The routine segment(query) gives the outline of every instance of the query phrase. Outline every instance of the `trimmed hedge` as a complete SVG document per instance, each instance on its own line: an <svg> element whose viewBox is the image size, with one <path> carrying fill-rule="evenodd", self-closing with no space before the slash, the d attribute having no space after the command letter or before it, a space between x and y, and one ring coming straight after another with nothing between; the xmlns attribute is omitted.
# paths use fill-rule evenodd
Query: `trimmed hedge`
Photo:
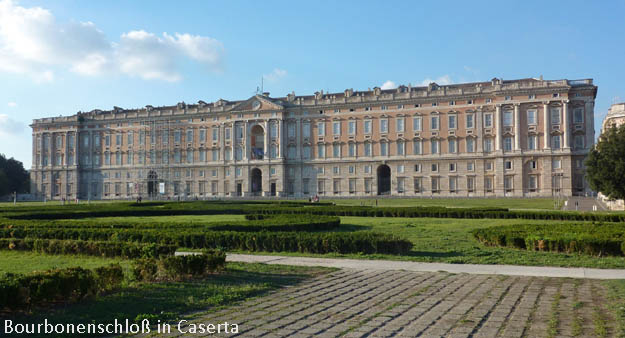
<svg viewBox="0 0 625 338"><path fill-rule="evenodd" d="M52 303L62 302L64 303L77 301L119 288L123 279L122 267L118 264L114 264L107 267L101 267L93 270L89 270L78 267L72 268L51 270L23 275L19 274L6 274L0 277L0 309L19 310L26 310L36 306L40 306Z"/></svg>
<svg viewBox="0 0 625 338"><path fill-rule="evenodd" d="M186 231L158 229L137 230L133 229L56 229L28 228L26 229L0 229L0 238L29 238L94 241L112 241L169 244L179 247L200 248L223 248L233 250L256 251L277 251L319 253L359 253L406 254L413 247L411 242L393 235L363 231L359 232L330 232L324 233L302 232L245 232L223 231Z"/></svg>
<svg viewBox="0 0 625 338"><path fill-rule="evenodd" d="M599 256L611 255L616 256L625 256L625 224L572 224L536 225L516 225L477 229L472 232L475 238L486 245L493 246L507 247L535 251L548 251L585 254Z"/></svg>
<svg viewBox="0 0 625 338"><path fill-rule="evenodd" d="M26 251L32 251L49 254L82 255L109 257L140 258L148 258L174 255L178 246L172 245L156 244L152 243L148 244L141 244L120 242L102 241L62 240L52 239L34 239L30 238L20 239L0 238L0 249L4 249Z"/></svg>
<svg viewBox="0 0 625 338"><path fill-rule="evenodd" d="M134 261L133 275L136 280L143 281L172 280L181 280L192 277L200 277L224 268L226 263L226 254L222 251L205 251L200 254L195 255L175 256L166 257L159 260L152 258L142 259Z"/></svg>

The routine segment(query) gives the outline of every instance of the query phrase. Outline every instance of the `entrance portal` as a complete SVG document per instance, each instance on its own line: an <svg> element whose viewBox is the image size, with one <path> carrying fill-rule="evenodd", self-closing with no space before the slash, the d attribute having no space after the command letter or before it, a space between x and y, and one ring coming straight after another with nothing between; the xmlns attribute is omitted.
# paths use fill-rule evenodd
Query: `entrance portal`
<svg viewBox="0 0 625 338"><path fill-rule="evenodd" d="M378 191L378 195L387 195L391 193L391 168L387 165L380 165L377 169L377 179Z"/></svg>
<svg viewBox="0 0 625 338"><path fill-rule="evenodd" d="M259 125L254 125L251 130L251 159L255 159L259 160L264 158L264 141L265 135L263 127Z"/></svg>
<svg viewBox="0 0 625 338"><path fill-rule="evenodd" d="M158 176L156 172L152 170L148 174L148 195L152 197L157 195L158 191Z"/></svg>
<svg viewBox="0 0 625 338"><path fill-rule="evenodd" d="M262 171L258 168L253 168L251 172L251 192L253 196L260 196L262 191Z"/></svg>

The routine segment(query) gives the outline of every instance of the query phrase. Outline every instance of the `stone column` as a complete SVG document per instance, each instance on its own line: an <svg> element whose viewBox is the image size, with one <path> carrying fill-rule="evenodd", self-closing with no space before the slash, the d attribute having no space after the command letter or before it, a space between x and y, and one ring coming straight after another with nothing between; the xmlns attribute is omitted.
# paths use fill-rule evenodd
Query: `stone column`
<svg viewBox="0 0 625 338"><path fill-rule="evenodd" d="M562 101L563 111L563 120L562 124L563 140L563 148L568 149L570 149L569 138L569 117L568 100L564 100Z"/></svg>
<svg viewBox="0 0 625 338"><path fill-rule="evenodd" d="M501 117L501 105L497 105L496 107L495 120L495 130L496 134L495 145L495 150L497 151L501 150L502 135L501 124L502 124Z"/></svg>
<svg viewBox="0 0 625 338"><path fill-rule="evenodd" d="M279 122L278 130L279 136L279 148L278 146L279 151L278 158L284 158L284 150L285 152L284 145L284 124L282 119L280 119Z"/></svg>
<svg viewBox="0 0 625 338"><path fill-rule="evenodd" d="M244 124L244 140L243 138L244 146L244 152L243 159L247 161L251 158L250 154L251 150L250 145L251 129L249 126L249 122L247 119Z"/></svg>
<svg viewBox="0 0 625 338"><path fill-rule="evenodd" d="M585 117L584 121L585 125L585 148L590 149L594 143L594 115L593 111L594 107L594 101L586 101L584 109L585 109Z"/></svg>
<svg viewBox="0 0 625 338"><path fill-rule="evenodd" d="M544 102L543 105L543 120L544 138L544 142L543 149L550 149L550 122L549 109L548 102Z"/></svg>
<svg viewBox="0 0 625 338"><path fill-rule="evenodd" d="M515 104L514 107L514 120L515 130L514 135L515 147L515 151L520 151L521 149L521 138L520 111L520 104Z"/></svg>
<svg viewBox="0 0 625 338"><path fill-rule="evenodd" d="M265 133L264 136L264 147L263 151L264 151L263 159L267 159L269 155L268 149L269 149L270 138L269 133L270 121L265 120L263 123Z"/></svg>

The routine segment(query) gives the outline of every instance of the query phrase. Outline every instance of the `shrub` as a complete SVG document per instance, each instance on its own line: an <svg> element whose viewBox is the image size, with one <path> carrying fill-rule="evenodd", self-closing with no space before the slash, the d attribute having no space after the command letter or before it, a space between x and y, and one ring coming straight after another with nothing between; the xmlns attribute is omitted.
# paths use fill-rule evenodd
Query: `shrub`
<svg viewBox="0 0 625 338"><path fill-rule="evenodd" d="M181 280L192 277L200 277L224 268L226 256L223 251L213 251L211 250L195 255L175 256L165 257L159 260L153 258L137 260L132 271L135 279L141 281L172 280Z"/></svg>
<svg viewBox="0 0 625 338"><path fill-rule="evenodd" d="M7 248L13 250L33 251L37 252L50 254L83 255L111 257L137 258L144 257L156 257L173 255L178 247L174 245L158 244L153 243L145 244L128 243L124 242L71 240L55 239L36 239L30 238L20 239L0 238L0 248Z"/></svg>

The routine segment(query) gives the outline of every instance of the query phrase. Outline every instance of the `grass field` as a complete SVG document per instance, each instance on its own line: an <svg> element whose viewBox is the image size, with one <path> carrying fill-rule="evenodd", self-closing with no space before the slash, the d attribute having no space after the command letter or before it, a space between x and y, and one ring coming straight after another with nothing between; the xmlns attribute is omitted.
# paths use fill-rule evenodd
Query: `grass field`
<svg viewBox="0 0 625 338"><path fill-rule="evenodd" d="M114 263L119 263L127 270L130 266L130 262L122 259L107 258L88 256L52 255L43 254L32 252L0 250L0 273L4 272L13 273L26 273L34 271L40 271L58 268L66 268L80 266L84 268L90 269Z"/></svg>

